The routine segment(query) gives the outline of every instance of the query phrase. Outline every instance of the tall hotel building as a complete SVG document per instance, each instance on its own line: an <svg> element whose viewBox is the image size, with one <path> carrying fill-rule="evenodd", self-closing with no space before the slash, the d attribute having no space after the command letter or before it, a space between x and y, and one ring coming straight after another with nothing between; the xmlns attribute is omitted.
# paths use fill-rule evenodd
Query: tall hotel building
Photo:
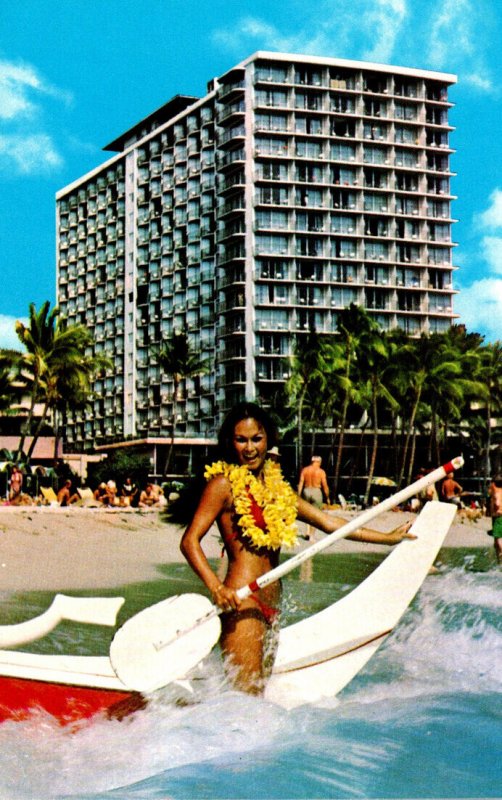
<svg viewBox="0 0 502 800"><path fill-rule="evenodd" d="M186 382L186 390L177 403L176 440L198 443L213 437L222 413L240 398L256 399L266 403L286 379L295 336L314 326L319 333L335 333L339 311L353 302L367 308L384 330L399 326L411 335L448 329L453 320L450 142L448 87L457 80L451 74L334 59L259 51L210 83L204 98L178 96L103 148L115 154L105 163L57 193L57 279L59 308L71 323L85 323L94 335L96 350L107 354L115 366L96 381L93 412L74 414L67 423L67 444L74 448L130 439L161 441L170 436L172 380L161 372L154 350L174 333L186 331L195 350L214 367L208 374Z"/></svg>

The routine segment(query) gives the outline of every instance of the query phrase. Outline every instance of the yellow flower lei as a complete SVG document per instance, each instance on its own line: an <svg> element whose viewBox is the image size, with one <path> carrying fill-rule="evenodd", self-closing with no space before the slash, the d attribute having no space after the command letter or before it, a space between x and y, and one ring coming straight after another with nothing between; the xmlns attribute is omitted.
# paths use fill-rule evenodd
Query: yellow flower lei
<svg viewBox="0 0 502 800"><path fill-rule="evenodd" d="M278 549L282 546L291 547L296 543L297 537L296 519L297 515L297 498L295 492L283 478L280 465L266 459L263 470L264 481L258 480L245 465L240 466L221 461L206 466L204 476L208 480L217 475L222 474L229 480L232 488L232 494L236 511L239 516L238 523L244 535L250 538L256 548ZM262 511L267 530L263 530L257 526L251 511L252 500L250 494Z"/></svg>

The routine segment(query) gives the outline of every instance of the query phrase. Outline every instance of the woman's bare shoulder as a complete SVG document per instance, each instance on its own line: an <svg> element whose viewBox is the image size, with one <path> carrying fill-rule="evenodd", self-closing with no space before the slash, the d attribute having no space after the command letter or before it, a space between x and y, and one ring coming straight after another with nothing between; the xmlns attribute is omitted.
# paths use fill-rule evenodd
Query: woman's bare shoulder
<svg viewBox="0 0 502 800"><path fill-rule="evenodd" d="M205 488L202 498L205 501L210 500L217 501L219 500L227 508L233 505L232 491L230 481L223 475L216 475L210 479Z"/></svg>

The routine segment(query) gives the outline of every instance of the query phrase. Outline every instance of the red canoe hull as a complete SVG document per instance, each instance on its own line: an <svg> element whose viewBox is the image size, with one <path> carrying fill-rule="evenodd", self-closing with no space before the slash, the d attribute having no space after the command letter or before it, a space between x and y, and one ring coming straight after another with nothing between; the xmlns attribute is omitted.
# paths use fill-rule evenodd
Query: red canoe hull
<svg viewBox="0 0 502 800"><path fill-rule="evenodd" d="M141 696L133 692L77 686L0 676L0 723L9 720L21 721L26 719L35 712L41 710L51 715L63 725L87 719L99 713L106 713L108 717L120 718L144 706L145 702Z"/></svg>

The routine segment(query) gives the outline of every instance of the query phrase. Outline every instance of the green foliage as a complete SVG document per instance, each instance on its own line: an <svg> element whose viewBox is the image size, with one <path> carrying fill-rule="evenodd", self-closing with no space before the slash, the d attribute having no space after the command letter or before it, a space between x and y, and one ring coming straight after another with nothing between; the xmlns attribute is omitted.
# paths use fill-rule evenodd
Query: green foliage
<svg viewBox="0 0 502 800"><path fill-rule="evenodd" d="M101 483L110 480L115 480L119 491L127 476L140 488L144 487L148 480L148 476L151 469L151 464L148 456L131 453L126 450L113 450L104 461L88 465L88 480L91 487L95 488Z"/></svg>
<svg viewBox="0 0 502 800"><path fill-rule="evenodd" d="M25 350L16 360L18 374L31 398L26 425L18 445L21 452L27 434L34 433L27 455L28 462L33 452L37 439L41 434L49 416L57 410L64 410L70 404L82 408L91 394L91 381L94 373L108 364L108 359L86 355L92 346L92 336L84 325L69 326L64 318L60 318L58 308L50 309L50 304L47 300L37 312L35 304L30 304L28 325L18 321L15 328L18 337ZM42 415L33 431L34 411L37 403L42 404Z"/></svg>
<svg viewBox="0 0 502 800"><path fill-rule="evenodd" d="M170 502L165 514L166 519L170 522L185 527L190 523L193 517L195 509L202 494L206 482L201 473L181 486L177 492L180 497Z"/></svg>

